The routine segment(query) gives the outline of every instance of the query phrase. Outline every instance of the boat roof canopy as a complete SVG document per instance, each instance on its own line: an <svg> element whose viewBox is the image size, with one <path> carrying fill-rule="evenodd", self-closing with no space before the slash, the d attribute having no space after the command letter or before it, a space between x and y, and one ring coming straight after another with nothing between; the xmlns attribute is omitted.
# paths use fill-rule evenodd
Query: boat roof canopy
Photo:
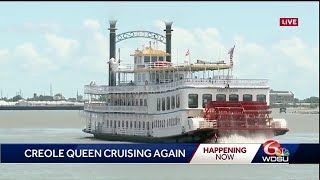
<svg viewBox="0 0 320 180"><path fill-rule="evenodd" d="M134 52L135 53L130 55L133 56L139 56L137 57L146 56L170 56L170 54L165 52L166 51L161 50L157 50L152 48L153 47L146 47L146 48L142 50L138 50L138 49Z"/></svg>

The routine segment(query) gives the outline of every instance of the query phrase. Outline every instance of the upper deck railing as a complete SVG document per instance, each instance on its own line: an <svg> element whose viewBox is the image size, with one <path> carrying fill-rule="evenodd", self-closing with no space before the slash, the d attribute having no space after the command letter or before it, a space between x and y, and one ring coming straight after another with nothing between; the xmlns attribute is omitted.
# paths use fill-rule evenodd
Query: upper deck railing
<svg viewBox="0 0 320 180"><path fill-rule="evenodd" d="M84 90L85 94L98 94L121 93L133 93L137 92L142 93L147 93L162 92L169 91L182 88L191 87L199 87L222 88L227 88L225 87L234 88L269 88L268 80L264 79L228 79L230 80L224 79L205 79L191 78L187 78L176 81L168 83L153 84L143 85L138 85L116 86L103 86L105 85L100 86L94 85L96 86L85 85Z"/></svg>
<svg viewBox="0 0 320 180"><path fill-rule="evenodd" d="M101 112L131 112L129 113L136 112L147 112L147 106L108 106L105 104L86 103L85 103L84 106L84 110L90 111Z"/></svg>

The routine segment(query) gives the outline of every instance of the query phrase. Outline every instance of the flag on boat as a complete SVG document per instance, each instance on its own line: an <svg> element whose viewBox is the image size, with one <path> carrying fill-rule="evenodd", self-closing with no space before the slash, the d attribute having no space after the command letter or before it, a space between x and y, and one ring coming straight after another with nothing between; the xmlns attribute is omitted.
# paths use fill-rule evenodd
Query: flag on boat
<svg viewBox="0 0 320 180"><path fill-rule="evenodd" d="M190 55L189 48L188 51L187 51L185 56L189 56Z"/></svg>
<svg viewBox="0 0 320 180"><path fill-rule="evenodd" d="M230 65L233 66L233 54L235 46L234 44L234 47L229 50L228 54L230 54Z"/></svg>
<svg viewBox="0 0 320 180"><path fill-rule="evenodd" d="M189 49L188 49L185 55L186 56L186 60L184 62L188 64L190 64L190 53Z"/></svg>

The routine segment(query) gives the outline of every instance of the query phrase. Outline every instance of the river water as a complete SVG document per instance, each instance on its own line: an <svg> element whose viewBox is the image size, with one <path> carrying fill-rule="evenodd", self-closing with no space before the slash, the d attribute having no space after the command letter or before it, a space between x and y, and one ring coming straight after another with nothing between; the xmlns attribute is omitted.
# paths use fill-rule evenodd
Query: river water
<svg viewBox="0 0 320 180"><path fill-rule="evenodd" d="M128 179L135 179L139 180L150 179L156 180L171 179L195 180L202 179L238 179L299 179L308 180L319 179L319 165L240 165L190 165L168 164L163 165L137 164L133 165L125 164L0 164L0 179L88 179L105 179L109 180ZM84 126L84 122L80 117L80 111L0 111L0 143L121 143L97 140L86 134L81 131ZM319 114L309 114L283 113L279 114L278 109L273 109L273 117L278 118L286 118L290 132L285 135L274 138L281 143L319 143ZM266 139L262 137L249 138L236 136L232 136L227 139L223 139L223 142L228 143L238 142L239 143L263 143Z"/></svg>

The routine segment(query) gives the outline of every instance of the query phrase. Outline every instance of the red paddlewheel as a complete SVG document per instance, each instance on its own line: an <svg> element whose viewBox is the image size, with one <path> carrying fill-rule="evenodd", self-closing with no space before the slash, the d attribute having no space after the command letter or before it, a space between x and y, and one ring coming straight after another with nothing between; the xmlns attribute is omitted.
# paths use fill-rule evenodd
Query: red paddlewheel
<svg viewBox="0 0 320 180"><path fill-rule="evenodd" d="M272 119L270 116L271 112L270 108L266 102L245 102L241 101L237 102L217 101L208 101L206 107L204 110L204 117L209 121L217 121L217 128L223 130L262 130L271 129L270 122Z"/></svg>

